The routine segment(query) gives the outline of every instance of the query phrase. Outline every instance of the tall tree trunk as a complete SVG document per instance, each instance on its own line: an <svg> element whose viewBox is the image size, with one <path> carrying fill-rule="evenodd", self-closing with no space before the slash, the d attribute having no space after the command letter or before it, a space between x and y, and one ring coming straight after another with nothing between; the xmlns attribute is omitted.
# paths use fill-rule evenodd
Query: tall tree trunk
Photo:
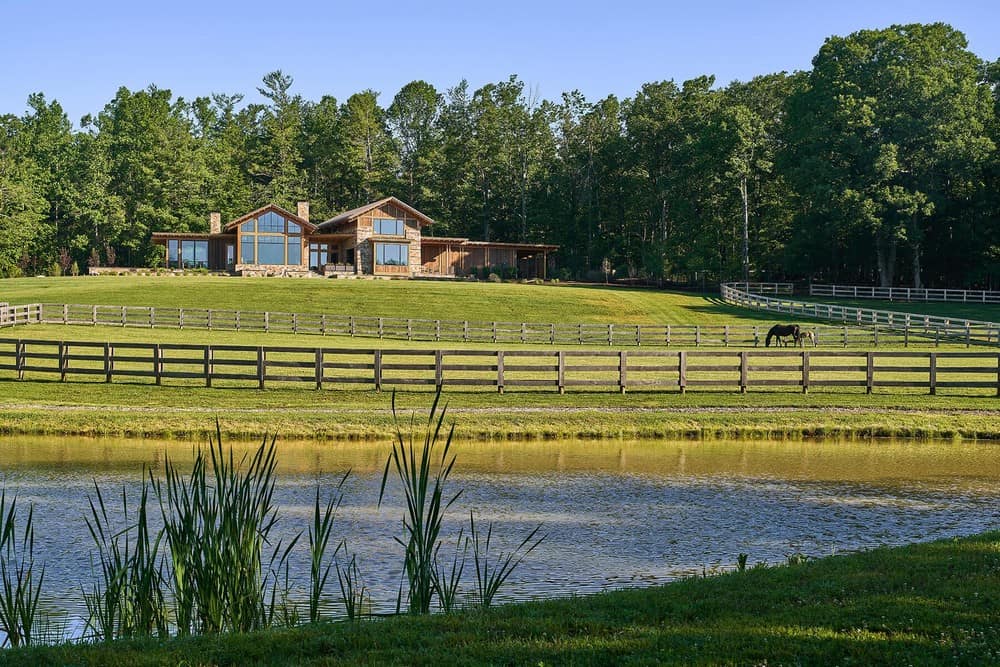
<svg viewBox="0 0 1000 667"><path fill-rule="evenodd" d="M912 265L913 277L913 287L917 289L922 289L923 287L921 276L921 243L919 241L912 243L913 249Z"/></svg>
<svg viewBox="0 0 1000 667"><path fill-rule="evenodd" d="M896 251L895 242L888 238L886 234L880 230L876 235L876 256L880 287L891 287L893 282L893 273Z"/></svg>
<svg viewBox="0 0 1000 667"><path fill-rule="evenodd" d="M742 238L743 242L742 257L743 281L749 283L749 223L748 202L747 179L745 174L741 176L739 189L742 198L743 210L743 219Z"/></svg>

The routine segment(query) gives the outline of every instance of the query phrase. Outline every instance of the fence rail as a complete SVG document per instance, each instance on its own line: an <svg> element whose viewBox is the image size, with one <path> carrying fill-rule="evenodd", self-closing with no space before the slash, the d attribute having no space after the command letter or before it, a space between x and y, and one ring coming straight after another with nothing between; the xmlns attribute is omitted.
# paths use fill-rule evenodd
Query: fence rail
<svg viewBox="0 0 1000 667"><path fill-rule="evenodd" d="M907 288L837 285L809 284L809 296L863 299L873 299L893 301L922 301L1000 304L1000 291L974 290ZM768 293L751 289L745 291L761 294ZM732 285L742 289L744 283Z"/></svg>
<svg viewBox="0 0 1000 667"><path fill-rule="evenodd" d="M862 327L867 326L876 332L880 327L884 333L893 332L897 336L902 335L908 343L913 338L933 339L936 343L943 341L963 343L968 346L975 344L1000 345L1000 323L891 311L850 307L837 304L814 303L792 299L774 298L741 290L743 283L725 283L720 286L723 301L742 307L790 315L838 321Z"/></svg>
<svg viewBox="0 0 1000 667"><path fill-rule="evenodd" d="M651 350L450 350L382 349L366 350L314 347L170 344L137 342L56 341L0 338L0 378L69 380L72 376L107 383L120 381L256 388L293 384L343 388L361 385L379 391L386 387L421 385L436 387L486 387L502 393L509 388L564 390L575 387L625 392L630 389L675 390L683 392L692 387L727 388L744 392L753 387L794 387L804 392L816 387L847 388L925 388L933 395L939 388L979 388L1000 396L1000 352L959 352L772 350L735 351Z"/></svg>
<svg viewBox="0 0 1000 667"><path fill-rule="evenodd" d="M11 305L7 303L0 303L0 328L5 327L10 327L18 325L36 323L41 321L41 316L42 308L41 304Z"/></svg>
<svg viewBox="0 0 1000 667"><path fill-rule="evenodd" d="M491 322L354 316L343 315L132 306L61 304L31 305L32 322L71 325L190 329L349 336L416 341L509 344L588 345L642 347L759 347L765 343L768 325L639 325L627 324ZM948 342L974 342L983 337L995 340L1000 334L993 330L983 331L957 326L934 329L916 321L911 328L846 325L803 327L813 332L818 345L856 346L907 345L920 341L937 345Z"/></svg>

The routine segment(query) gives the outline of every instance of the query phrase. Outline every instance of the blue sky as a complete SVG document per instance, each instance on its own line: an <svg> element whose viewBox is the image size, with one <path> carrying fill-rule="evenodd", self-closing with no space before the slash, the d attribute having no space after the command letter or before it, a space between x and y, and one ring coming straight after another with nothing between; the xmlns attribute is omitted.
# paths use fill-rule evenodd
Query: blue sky
<svg viewBox="0 0 1000 667"><path fill-rule="evenodd" d="M442 91L466 77L473 88L516 74L543 98L558 99L562 92L578 88L592 101L610 94L629 97L645 82L714 74L720 84L774 72L807 69L826 36L899 23L944 21L967 34L971 51L990 61L1000 57L1000 1L885 2L848 0L821 2L759 1L647 2L635 0L556 2L537 0L350 3L295 0L224 2L177 0L158 2L0 0L0 113L23 113L28 93L39 91L61 102L74 123L85 113L97 113L122 85L137 90L153 84L189 98L214 92L244 92L246 102L259 100L256 90L264 73L278 68L295 77L293 91L313 101L328 93L340 100L368 87L381 92L380 101L387 106L401 86L414 79L425 79Z"/></svg>

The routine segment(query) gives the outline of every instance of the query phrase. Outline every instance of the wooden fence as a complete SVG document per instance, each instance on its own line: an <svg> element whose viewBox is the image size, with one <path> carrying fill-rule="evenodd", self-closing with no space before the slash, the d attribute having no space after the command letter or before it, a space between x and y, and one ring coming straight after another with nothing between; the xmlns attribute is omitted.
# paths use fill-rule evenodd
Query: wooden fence
<svg viewBox="0 0 1000 667"><path fill-rule="evenodd" d="M743 282L720 285L723 301L743 307L788 315L831 320L888 331L900 332L907 341L916 337L941 341L964 343L968 346L975 344L1000 345L1000 323L900 312L850 307L836 304L814 303L782 298L774 298L741 290Z"/></svg>
<svg viewBox="0 0 1000 667"><path fill-rule="evenodd" d="M23 305L18 324L41 323L70 325L189 329L349 336L417 341L505 344L596 345L615 347L758 347L765 344L768 325L654 325L562 323L486 322L406 318L362 317L342 315L131 306L54 304ZM841 326L803 326L813 333L819 346L865 346L955 343L972 344L982 338L993 341L999 337L994 329L982 333L976 328L933 328L920 321L901 326L890 321L890 326L845 324Z"/></svg>
<svg viewBox="0 0 1000 667"><path fill-rule="evenodd" d="M42 321L42 304L11 305L7 303L0 303L0 328L5 327L10 327L18 325L38 323Z"/></svg>
<svg viewBox="0 0 1000 667"><path fill-rule="evenodd" d="M832 285L810 284L809 289L810 296L861 299L873 299L893 301L922 301L1000 304L1000 291L972 290L908 288ZM745 291L761 294L769 293L750 289ZM745 282L733 285L742 289Z"/></svg>
<svg viewBox="0 0 1000 667"><path fill-rule="evenodd" d="M1000 396L1000 352L902 352L790 350L725 351L655 350L432 350L398 349L366 350L314 347L212 345L0 339L0 377L31 379L88 377L100 382L120 381L259 388L294 383L325 387L367 386L379 391L386 387L421 385L436 387L487 387L503 393L508 388L548 389L563 392L572 386L624 392L629 389L684 390L693 387L728 388L741 391L754 387L788 386L807 391L813 387L856 388L925 388L933 395L939 388L982 388Z"/></svg>

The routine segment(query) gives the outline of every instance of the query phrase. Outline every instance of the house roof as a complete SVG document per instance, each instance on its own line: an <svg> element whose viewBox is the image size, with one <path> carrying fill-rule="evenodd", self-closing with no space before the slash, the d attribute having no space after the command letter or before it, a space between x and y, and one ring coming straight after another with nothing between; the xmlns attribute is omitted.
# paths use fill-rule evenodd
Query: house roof
<svg viewBox="0 0 1000 667"><path fill-rule="evenodd" d="M315 231L318 226L293 213L274 204L269 204L244 215L229 222L223 227L223 231L229 231L233 230L241 224L249 220L257 217L267 212L272 211L303 226L309 231Z"/></svg>
<svg viewBox="0 0 1000 667"><path fill-rule="evenodd" d="M430 218L411 206L393 196L391 196L364 205L340 214L321 223L316 228L326 230L354 220L371 210L387 204L391 204L400 208L414 216L423 225L430 224L434 224L434 220Z"/></svg>

